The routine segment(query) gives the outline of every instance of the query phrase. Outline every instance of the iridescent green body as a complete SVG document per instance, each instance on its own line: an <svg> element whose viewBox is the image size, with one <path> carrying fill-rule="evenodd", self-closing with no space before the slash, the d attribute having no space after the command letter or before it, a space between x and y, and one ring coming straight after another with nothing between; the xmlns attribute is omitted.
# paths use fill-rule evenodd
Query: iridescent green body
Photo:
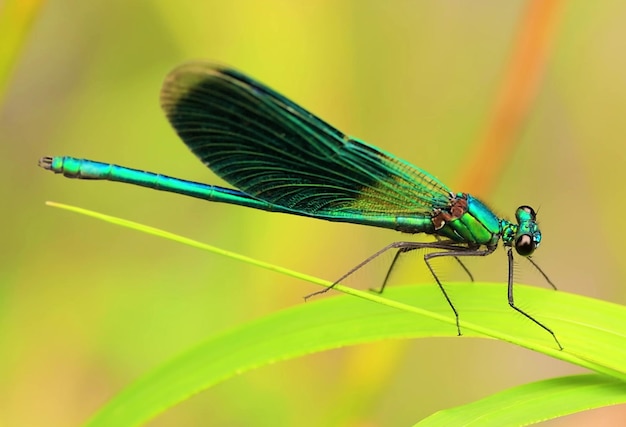
<svg viewBox="0 0 626 427"><path fill-rule="evenodd" d="M495 247L501 238L505 246L511 246L520 229L523 234L532 233L537 244L541 241L541 234L532 217L526 215L518 225L497 217L490 209L479 200L468 194L461 193L449 194L444 206L434 209L428 214L401 215L396 213L372 212L347 206L330 210L322 205L315 209L308 207L305 211L297 204L286 206L267 202L237 190L178 179L163 175L95 161L63 156L50 158L45 168L72 178L117 181L180 194L211 201L229 203L267 211L292 214L339 222L347 222L392 229L406 233L414 234L419 233L436 234L456 242L479 246ZM456 200L467 200L467 207L460 217L447 220L440 229L434 228L433 219L437 211L448 212Z"/></svg>
<svg viewBox="0 0 626 427"><path fill-rule="evenodd" d="M347 276L381 253L391 249L397 250L394 262L401 253L424 247L439 250L424 256L426 262L458 320L458 315L443 286L430 266L430 259L437 257L483 256L493 252L501 239L508 249L509 263L509 304L553 335L552 331L513 304L512 291L512 248L527 258L540 244L541 236L533 209L523 205L516 210L517 224L498 217L483 203L469 194L453 192L431 174L386 152L346 135L271 89L233 69L207 63L190 63L177 68L166 78L161 94L161 104L170 122L182 140L200 160L235 189L204 184L111 164L70 157L43 157L39 166L71 178L117 181L213 201L239 205L267 211L292 214L340 222L347 222L391 229L410 234L423 233L437 236L438 240L432 243L396 242L378 252L350 271Z"/></svg>

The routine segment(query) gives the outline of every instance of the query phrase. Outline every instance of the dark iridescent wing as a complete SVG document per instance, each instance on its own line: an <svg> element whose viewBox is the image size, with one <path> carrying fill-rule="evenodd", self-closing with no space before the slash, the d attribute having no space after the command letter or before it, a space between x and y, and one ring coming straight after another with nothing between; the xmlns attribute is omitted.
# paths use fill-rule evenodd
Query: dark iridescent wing
<svg viewBox="0 0 626 427"><path fill-rule="evenodd" d="M191 150L220 177L245 193L264 201L313 216L342 217L349 215L381 215L386 216L427 215L435 208L442 208L448 205L450 190L430 174L376 148L349 137L269 88L232 69L209 63L190 63L177 68L166 78L161 95L161 104L175 130Z"/></svg>

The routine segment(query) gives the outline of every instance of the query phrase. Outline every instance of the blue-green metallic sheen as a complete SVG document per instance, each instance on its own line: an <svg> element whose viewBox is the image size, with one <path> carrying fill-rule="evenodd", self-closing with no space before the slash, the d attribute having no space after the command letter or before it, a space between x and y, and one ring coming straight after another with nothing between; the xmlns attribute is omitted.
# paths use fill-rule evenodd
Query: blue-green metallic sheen
<svg viewBox="0 0 626 427"><path fill-rule="evenodd" d="M431 174L379 149L346 135L271 89L232 69L208 63L189 63L177 68L166 78L161 95L161 104L175 130L194 153L217 174L239 190L203 184L109 164L68 157L54 157L47 161L42 159L41 166L68 177L117 181L182 194L211 201L230 203L267 211L287 213L335 221L356 223L411 233L437 234L457 242L478 246L495 246L501 238L505 247L513 244L518 225L499 218L481 202L470 195L456 194ZM436 230L430 220L435 211L447 211L453 199L467 197L467 212ZM536 229L537 244L541 233Z"/></svg>
<svg viewBox="0 0 626 427"><path fill-rule="evenodd" d="M202 162L234 188L227 188L189 181L116 165L71 157L43 157L39 164L44 168L71 178L116 181L185 195L210 201L228 203L273 212L285 213L341 222L347 222L391 229L410 234L423 233L437 236L438 241L430 243L397 242L378 252L351 271L348 275L386 250L397 249L394 264L399 254L423 247L440 250L423 257L458 319L458 314L428 260L442 256L462 257L488 255L494 251L500 240L509 250L509 305L552 334L561 347L551 330L514 305L512 296L513 268L512 247L521 255L528 258L541 243L541 235L534 210L526 205L516 210L516 223L500 218L482 202L469 194L453 192L433 175L393 155L345 134L268 87L233 69L209 63L194 62L182 65L167 75L161 93L161 106L174 129L188 147ZM548 281L552 284L535 263L531 260Z"/></svg>

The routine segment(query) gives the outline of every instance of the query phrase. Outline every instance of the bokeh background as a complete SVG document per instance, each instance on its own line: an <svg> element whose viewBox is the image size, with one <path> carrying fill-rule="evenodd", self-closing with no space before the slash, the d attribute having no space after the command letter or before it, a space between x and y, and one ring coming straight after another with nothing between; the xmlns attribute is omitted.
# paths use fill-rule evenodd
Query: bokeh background
<svg viewBox="0 0 626 427"><path fill-rule="evenodd" d="M537 207L545 240L535 258L561 290L626 303L623 217L624 207L626 111L626 3L619 1L589 2L584 0L552 3L541 62L519 124L502 144L511 144L505 155L488 156L479 150L490 130L511 68L531 66L515 57L522 30L527 32L529 11L537 1L312 1L95 1L63 0L40 3L2 96L0 123L2 254L0 264L0 426L77 426L112 396L136 378L206 338L285 307L301 304L312 285L150 236L44 206L46 200L64 202L133 220L331 280L400 235L389 231L261 212L111 183L71 181L37 169L37 159L44 155L74 155L224 185L189 153L170 128L158 105L161 80L177 64L192 59L208 59L233 65L283 93L341 129L423 167L459 191L476 190L497 212L510 217L521 203ZM252 371L201 393L150 422L149 426L213 425L236 426L407 426L440 409L466 403L511 386L579 371L571 366L501 342L477 339L444 338L377 343L318 354ZM626 409L615 407L554 421L545 425L624 425ZM505 254L500 250L490 257L469 264L478 279L505 281ZM518 263L518 281L544 286L527 263ZM403 268L411 280L422 280L418 257ZM496 171L488 182L471 182L471 171L482 171ZM0 15L11 3L29 8L38 2L4 0ZM532 302L519 303L532 313Z"/></svg>

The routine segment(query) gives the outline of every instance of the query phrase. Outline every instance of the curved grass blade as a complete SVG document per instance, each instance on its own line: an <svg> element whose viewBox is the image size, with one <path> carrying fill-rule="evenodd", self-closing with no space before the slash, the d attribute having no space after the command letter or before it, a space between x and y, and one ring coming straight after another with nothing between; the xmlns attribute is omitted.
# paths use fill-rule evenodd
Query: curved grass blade
<svg viewBox="0 0 626 427"><path fill-rule="evenodd" d="M246 371L279 361L323 350L391 338L455 337L454 320L434 284L425 284L391 289L386 294L388 298L339 286L337 290L360 298L345 296L302 304L251 323L211 339L159 368L128 387L103 408L87 425L93 426L118 425L138 425L179 402L217 383ZM534 350L626 382L626 327L626 307L576 295L520 285L516 289L517 295L533 312L558 326L565 349L561 351L554 349L549 341L526 320L515 315L501 297L504 284L448 284L450 291L460 300L459 308L463 314L464 337L492 336ZM56 206L237 259L324 286L330 286L328 282L205 245L198 242L128 221L65 205L51 204Z"/></svg>
<svg viewBox="0 0 626 427"><path fill-rule="evenodd" d="M578 295L520 285L516 286L516 297L521 300L533 302L533 311L563 327L566 351L555 349L544 335L536 336L540 331L534 330L528 320L515 315L501 295L504 284L485 284L481 288L477 282L462 284L446 284L463 305L458 305L467 319L461 322L464 331L473 331L475 336L481 335L502 340L570 362L608 375L626 379L626 326L626 307ZM198 248L325 287L334 286L331 282L218 248L148 226L76 207L47 201L48 205L68 210ZM366 292L339 285L332 287L337 291L391 308L456 326L456 320L444 310L440 312L440 305L444 305L434 284L423 285L440 297L435 301L416 299L387 298L376 293ZM483 287L496 288L495 292L489 292ZM510 317L502 316L505 311ZM450 336L446 332L441 336Z"/></svg>
<svg viewBox="0 0 626 427"><path fill-rule="evenodd" d="M477 282L466 284L446 284L447 288L455 287L454 294L462 303L460 307L466 317L461 323L466 335L481 335L502 340L609 375L620 377L626 372L626 345L619 346L614 343L626 340L626 329L619 326L626 324L626 307L577 295L535 288L531 291L529 287L521 285L516 286L516 295L520 300L533 301L533 311L541 313L542 317L561 324L565 329L565 351L555 349L545 337L539 338L526 318L517 318L501 295L502 284L483 285L497 287L497 292L489 293L479 287ZM334 286L331 282L218 248L148 226L76 207L47 201L48 205L68 210L198 248L325 287L332 287L337 291L395 309L441 322L456 325L456 321L448 312L439 310L442 300L432 301L432 307L419 298L413 301L384 297L377 293L365 292L339 285ZM431 290L437 290L436 286L431 283L426 285ZM595 341L592 352L588 346ZM511 318L502 317L505 311ZM440 336L450 336L446 333Z"/></svg>
<svg viewBox="0 0 626 427"><path fill-rule="evenodd" d="M456 339L453 327L432 318L346 296L341 296L299 305L252 322L210 339L146 375L118 394L86 424L90 427L139 425L189 397L233 376L279 361L329 349L382 340L441 336ZM526 300L538 311L555 309L550 321L558 322L563 331L562 335L567 346L564 351L552 350L554 356L609 375L620 381L626 381L626 367L623 363L626 339L617 327L607 331L607 326L626 321L626 308L562 293L524 286L520 287ZM505 304L499 304L502 285L475 284L471 286L455 284L450 289L470 304L464 307L467 317L490 326L497 325L504 331L516 327L516 338L522 336L527 340L537 338L538 333L529 325L513 315ZM438 314L447 313L446 307L441 302L437 290L427 284L393 289L389 293L396 300L419 306ZM585 313L604 308L609 312L619 313L619 317L607 316L596 324L585 322ZM567 318L557 309L567 303L580 315ZM468 330L466 337L478 337L477 333ZM593 363L584 363L584 357L597 360ZM579 339L579 334L590 339Z"/></svg>

